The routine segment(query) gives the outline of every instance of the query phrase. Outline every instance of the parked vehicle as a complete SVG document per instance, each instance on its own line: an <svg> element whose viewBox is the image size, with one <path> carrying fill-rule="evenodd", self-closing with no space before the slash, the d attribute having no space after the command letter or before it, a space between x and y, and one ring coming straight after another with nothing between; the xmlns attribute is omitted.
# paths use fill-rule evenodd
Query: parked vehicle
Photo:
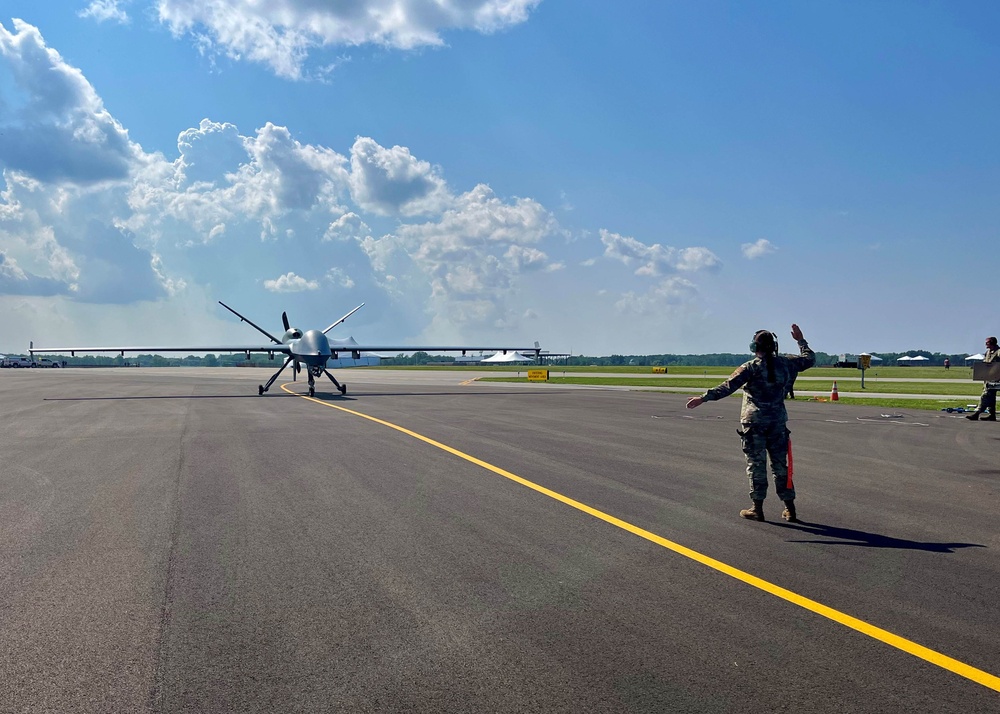
<svg viewBox="0 0 1000 714"><path fill-rule="evenodd" d="M39 367L60 368L64 365L60 362L47 358L40 358L35 362L34 366Z"/></svg>
<svg viewBox="0 0 1000 714"><path fill-rule="evenodd" d="M849 368L856 369L858 366L858 357L853 354L840 354L837 361L834 366L841 368Z"/></svg>
<svg viewBox="0 0 1000 714"><path fill-rule="evenodd" d="M9 356L4 359L3 364L4 367L15 368L34 367L34 364L30 358L26 357Z"/></svg>

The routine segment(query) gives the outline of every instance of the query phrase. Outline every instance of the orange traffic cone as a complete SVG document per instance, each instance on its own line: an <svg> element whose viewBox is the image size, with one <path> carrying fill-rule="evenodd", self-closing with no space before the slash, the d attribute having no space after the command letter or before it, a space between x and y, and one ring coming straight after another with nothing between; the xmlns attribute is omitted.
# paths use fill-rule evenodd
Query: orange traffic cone
<svg viewBox="0 0 1000 714"><path fill-rule="evenodd" d="M834 381L832 386L831 397L830 396L831 401L838 401L839 397L837 385L836 381Z"/></svg>

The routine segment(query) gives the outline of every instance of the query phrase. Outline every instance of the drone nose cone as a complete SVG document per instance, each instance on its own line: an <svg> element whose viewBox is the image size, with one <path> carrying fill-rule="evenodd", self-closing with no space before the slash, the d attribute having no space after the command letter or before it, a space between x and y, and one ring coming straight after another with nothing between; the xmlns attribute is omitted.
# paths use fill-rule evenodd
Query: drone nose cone
<svg viewBox="0 0 1000 714"><path fill-rule="evenodd" d="M329 342L325 334L318 330L309 330L304 333L297 346L297 352L302 355L306 355L316 357L329 357L331 353Z"/></svg>

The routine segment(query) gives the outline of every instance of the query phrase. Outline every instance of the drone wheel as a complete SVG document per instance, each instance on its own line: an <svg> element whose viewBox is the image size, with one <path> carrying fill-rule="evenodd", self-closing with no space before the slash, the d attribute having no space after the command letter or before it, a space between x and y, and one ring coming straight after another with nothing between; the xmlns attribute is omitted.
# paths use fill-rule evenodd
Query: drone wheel
<svg viewBox="0 0 1000 714"><path fill-rule="evenodd" d="M310 397L314 397L315 391L315 389L311 387L310 387L309 391L309 395Z"/></svg>
<svg viewBox="0 0 1000 714"><path fill-rule="evenodd" d="M259 385L258 388L258 393L259 395L263 395L264 394L264 390L263 385Z"/></svg>
<svg viewBox="0 0 1000 714"><path fill-rule="evenodd" d="M341 384L339 389L342 395L346 395L347 388L347 384Z"/></svg>

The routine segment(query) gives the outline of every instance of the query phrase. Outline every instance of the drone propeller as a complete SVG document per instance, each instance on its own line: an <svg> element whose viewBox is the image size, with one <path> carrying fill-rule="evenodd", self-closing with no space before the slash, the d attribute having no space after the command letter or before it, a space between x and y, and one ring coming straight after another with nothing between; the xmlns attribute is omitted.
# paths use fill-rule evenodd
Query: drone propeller
<svg viewBox="0 0 1000 714"><path fill-rule="evenodd" d="M290 329L290 324L286 312L282 312L282 319L284 327L286 331Z"/></svg>

